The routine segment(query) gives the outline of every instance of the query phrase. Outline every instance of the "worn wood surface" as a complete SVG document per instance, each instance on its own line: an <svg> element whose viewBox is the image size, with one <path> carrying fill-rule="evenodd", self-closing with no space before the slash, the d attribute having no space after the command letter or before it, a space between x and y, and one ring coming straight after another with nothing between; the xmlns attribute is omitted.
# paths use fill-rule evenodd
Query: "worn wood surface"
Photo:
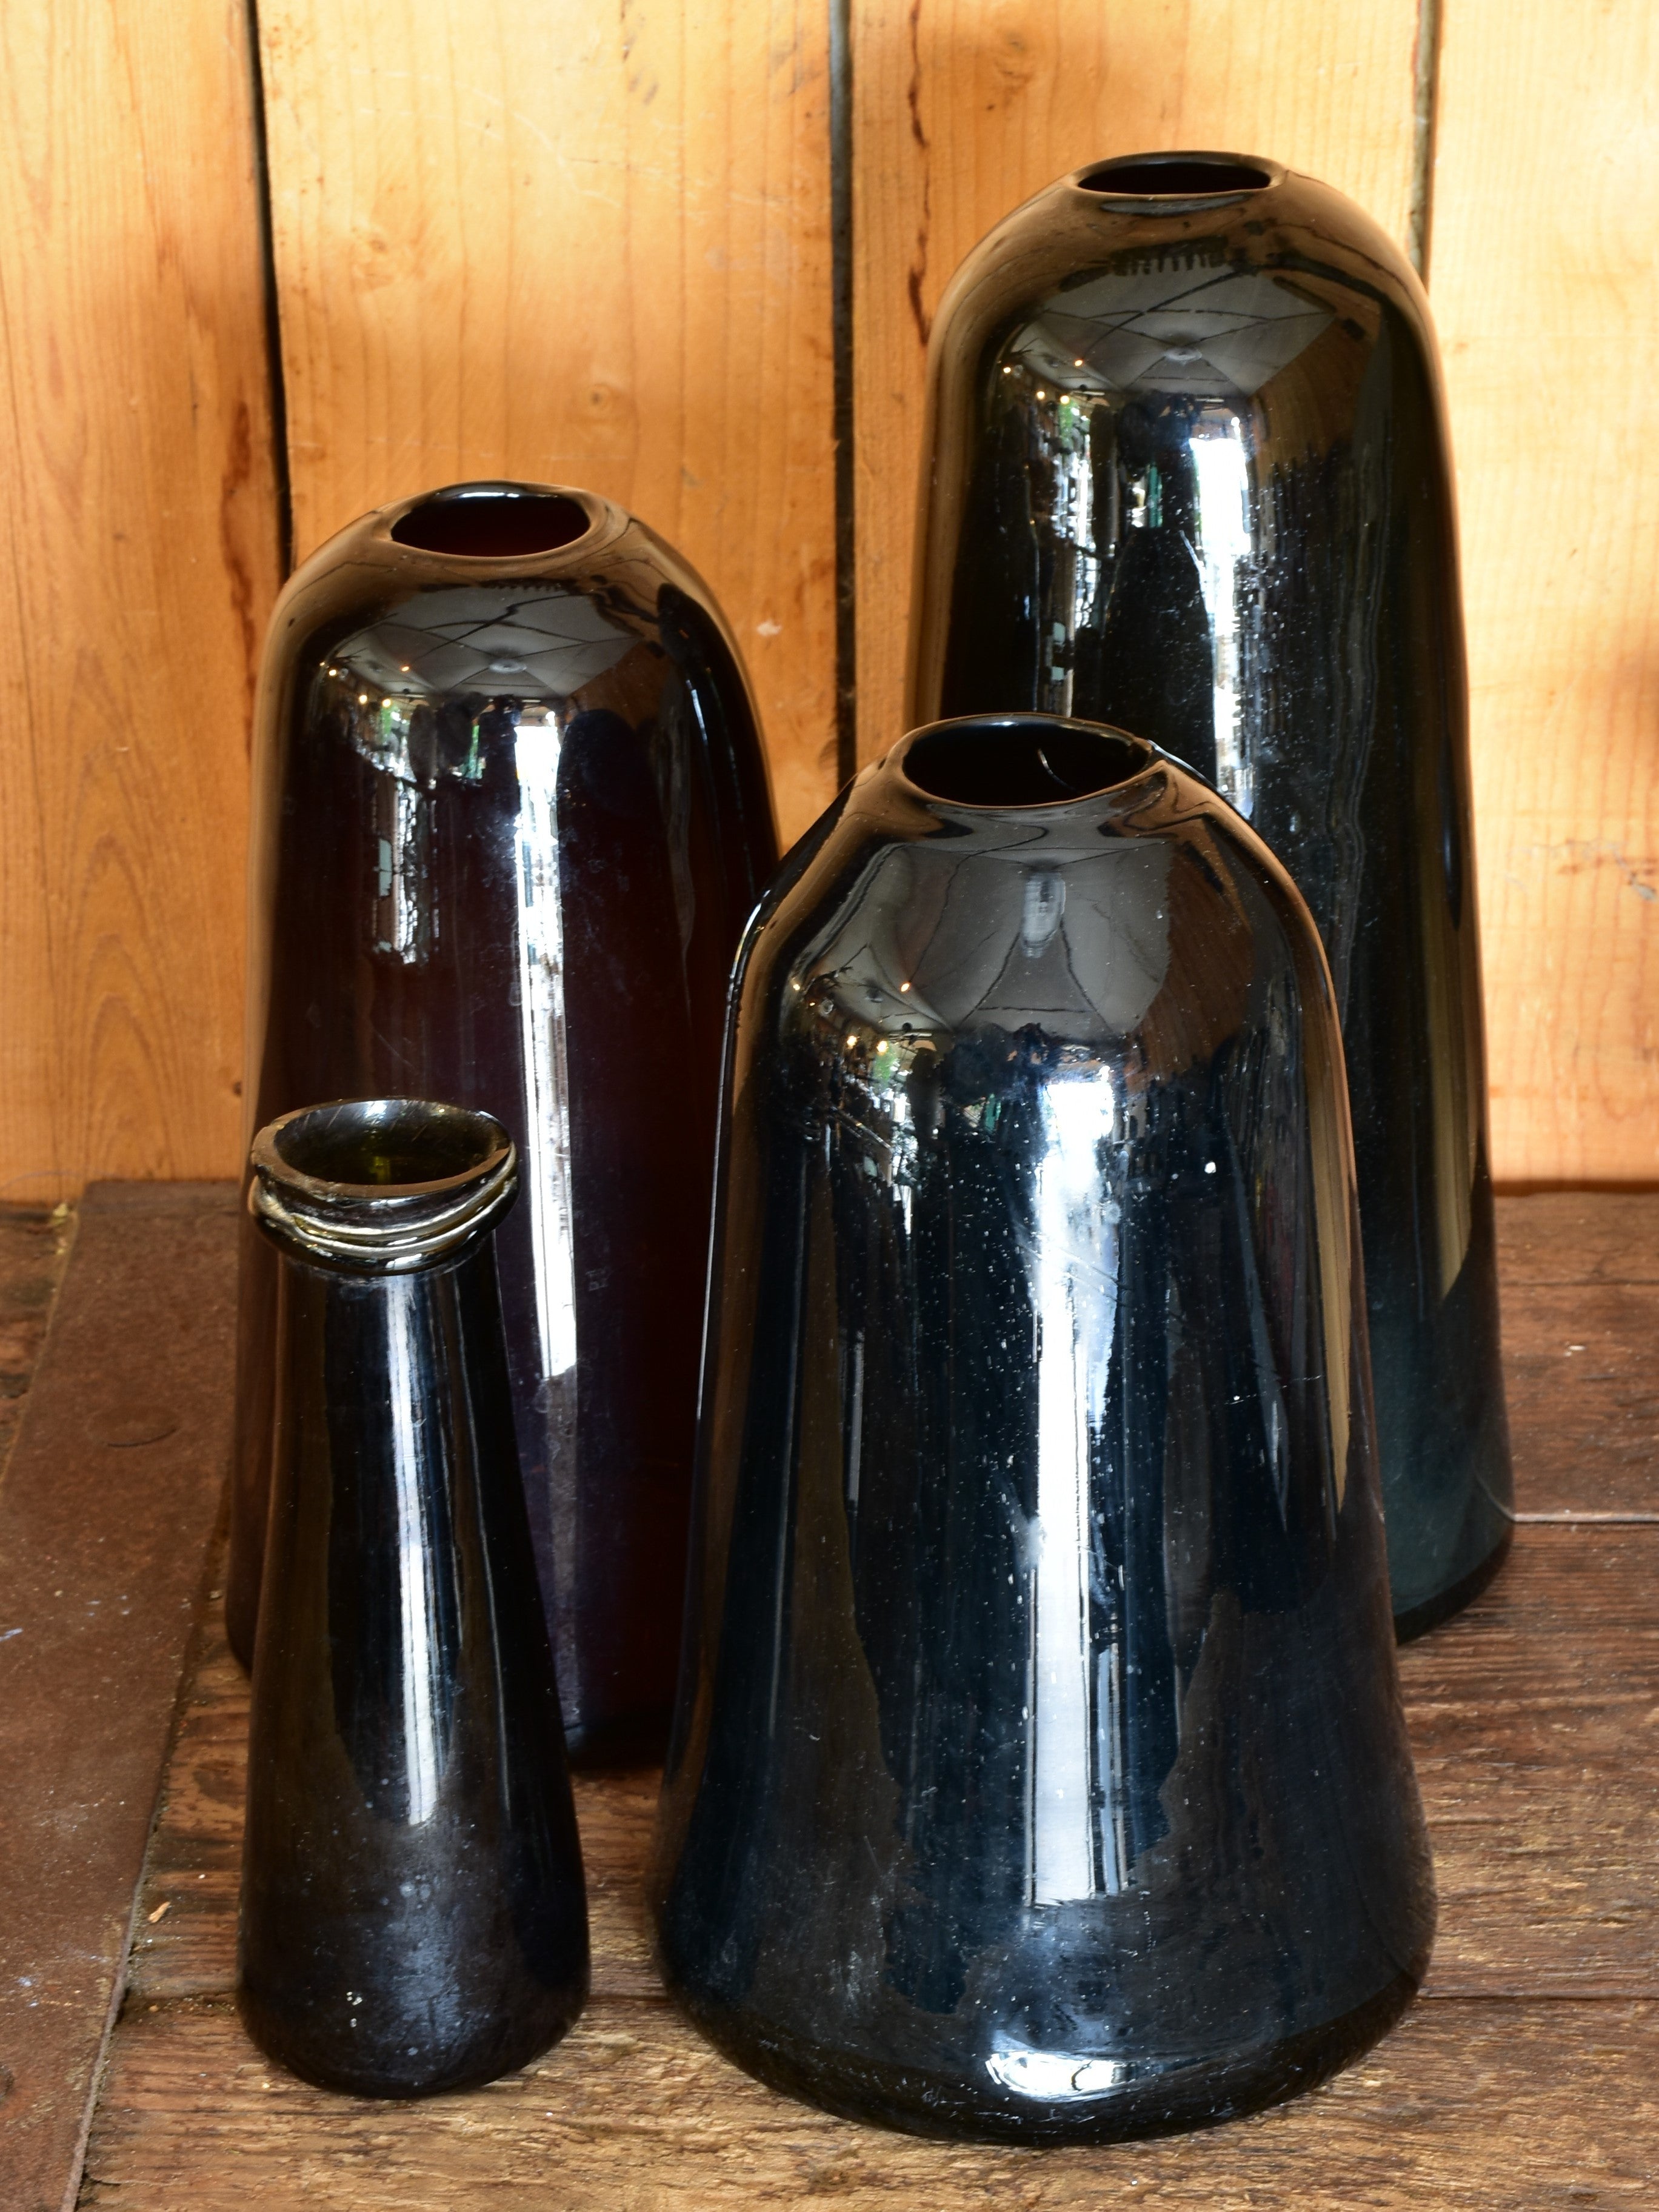
<svg viewBox="0 0 1659 2212"><path fill-rule="evenodd" d="M1651 1192L1614 1195L1606 1191L1563 1190L1528 1194L1523 1205L1500 1199L1496 1208L1499 1272L1506 1303L1505 1312L1524 1313L1533 1286L1607 1284L1659 1285L1659 1202Z"/></svg>
<svg viewBox="0 0 1659 2212"><path fill-rule="evenodd" d="M88 2113L96 2068L122 1981L134 1895L177 1703L179 1680L224 1481L228 1438L229 1277L234 1186L92 1185L83 1201L66 1285L0 1486L0 1845L7 1907L0 1916L0 2202L9 2212L58 2212Z"/></svg>
<svg viewBox="0 0 1659 2212"><path fill-rule="evenodd" d="M70 1208L0 1205L0 1480L17 1428L44 1337L73 1227Z"/></svg>
<svg viewBox="0 0 1659 2212"><path fill-rule="evenodd" d="M1413 177L1413 86L1418 0L1271 0L1254 7L1212 0L853 0L860 739L862 757L873 758L899 735L927 340L939 299L959 261L995 222L1030 195L1081 163L1138 150L1206 148L1271 155L1346 191L1399 239L1406 237Z"/></svg>
<svg viewBox="0 0 1659 2212"><path fill-rule="evenodd" d="M1507 1394L1514 1440L1519 1509L1525 1515L1550 1519L1588 1516L1659 1522L1659 1392L1653 1373L1654 1348L1659 1346L1659 1197L1563 1191L1498 1204L1498 1231Z"/></svg>
<svg viewBox="0 0 1659 2212"><path fill-rule="evenodd" d="M329 2096L294 2081L247 2043L231 1999L247 1691L210 1611L204 1618L139 1904L131 1981L92 2134L82 2202L141 2212L238 2206L251 2193L275 2212L399 2212L510 2202L535 2212L690 2212L830 2197L855 2212L895 2203L1068 2208L1116 2200L1173 2207L1517 2207L1645 2202L1659 2186L1659 1524L1604 1521L1612 1457L1626 1496L1659 1513L1659 1449L1631 1450L1613 1398L1588 1401L1577 1418L1587 1447L1576 1461L1553 1442L1570 1362L1528 1387L1510 1364L1522 1511L1546 1497L1561 1521L1523 1523L1504 1575L1471 1611L1401 1655L1410 1723L1437 1861L1442 1929L1425 1998L1378 2049L1319 2095L1210 2134L1102 2152L1021 2153L925 2145L830 2119L763 2090L715 2055L670 2009L651 1966L639 1880L654 1799L651 1775L583 1777L578 1789L592 1909L595 1996L576 2032L540 2064L476 2094L390 2107ZM1556 1298L1637 1290L1659 1240L1659 1199L1577 1195L1503 1201L1498 1209L1510 1338L1547 1340ZM1634 1383L1651 1356L1634 1328L1603 1355Z"/></svg>
<svg viewBox="0 0 1659 2212"><path fill-rule="evenodd" d="M1659 175L1652 125L1659 89L1659 16L1651 8L1575 0L1546 9L1484 0L1444 6L1430 286L1445 356L1459 478L1470 643L1477 815L1497 1170L1508 1179L1659 1178L1659 775L1653 736L1659 705L1659 462L1607 400L1659 340Z"/></svg>
<svg viewBox="0 0 1659 2212"><path fill-rule="evenodd" d="M1609 1516L1644 1516L1659 1523L1659 1492L1653 1472L1659 1452L1659 1285L1617 1283L1536 1287L1525 1300L1510 1297L1505 1356L1518 1474L1526 1511L1541 1516L1585 1510Z"/></svg>
<svg viewBox="0 0 1659 2212"><path fill-rule="evenodd" d="M833 570L826 12L811 0L735 0L716 10L628 5L605 13L573 0L261 0L271 183L297 550L301 556L368 507L462 477L514 476L590 487L632 508L690 557L719 595L757 684L785 836L799 835L833 792Z"/></svg>
<svg viewBox="0 0 1659 2212"><path fill-rule="evenodd" d="M275 589L277 554L246 27L242 0L64 0L0 9L0 1197L52 1201L96 1175L171 1176L230 1171L240 1119L246 735L257 638Z"/></svg>
<svg viewBox="0 0 1659 2212"><path fill-rule="evenodd" d="M1252 2120L1173 2141L1097 2150L1018 2151L934 2145L846 2124L783 2100L731 2068L662 2004L618 1999L593 2003L566 2042L538 2065L477 2094L398 2107L325 2097L270 2068L249 2045L223 1999L135 2015L118 2035L82 2203L143 2212L473 2212L498 2204L540 2212L714 2212L824 2200L849 2212L898 2207L1091 2212L1104 2205L1194 2208L1194 2212L1354 2211L1560 2212L1571 2205L1644 2205L1659 2185L1659 2006L1424 2002L1374 2052L1321 2093Z"/></svg>

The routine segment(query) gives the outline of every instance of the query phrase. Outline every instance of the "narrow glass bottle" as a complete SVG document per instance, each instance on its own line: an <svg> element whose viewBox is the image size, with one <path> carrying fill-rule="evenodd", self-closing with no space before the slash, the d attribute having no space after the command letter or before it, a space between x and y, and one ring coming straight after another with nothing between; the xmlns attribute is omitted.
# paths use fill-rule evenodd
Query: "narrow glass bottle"
<svg viewBox="0 0 1659 2212"><path fill-rule="evenodd" d="M240 1932L240 2001L248 2030L265 2051L307 2080L361 2095L407 2097L482 2082L527 2062L559 2038L581 2008L588 1976L584 1882L553 1670L520 1479L491 1233L517 1191L516 1152L489 1115L417 1101L386 1099L329 1104L282 1116L254 1139L249 1210L279 1254L272 1492L255 1658Z"/></svg>

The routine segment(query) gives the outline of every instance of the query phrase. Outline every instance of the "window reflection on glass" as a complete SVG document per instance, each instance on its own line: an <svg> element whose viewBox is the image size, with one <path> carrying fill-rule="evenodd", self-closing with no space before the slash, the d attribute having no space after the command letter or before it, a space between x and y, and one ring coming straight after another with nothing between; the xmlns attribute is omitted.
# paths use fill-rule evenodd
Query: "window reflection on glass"
<svg viewBox="0 0 1659 2212"><path fill-rule="evenodd" d="M378 783L374 796L376 885L374 948L410 965L420 963L431 953L431 902L425 888L431 859L430 804L414 784L391 772Z"/></svg>
<svg viewBox="0 0 1659 2212"><path fill-rule="evenodd" d="M1099 586L1101 562L1097 551L1096 489L1091 451L1090 410L1081 400L1063 396L1054 409L1048 457L1053 471L1054 497L1053 513L1054 576L1048 600L1053 610L1043 659L1042 704L1046 711L1069 716L1073 709L1074 657L1077 633L1091 617Z"/></svg>

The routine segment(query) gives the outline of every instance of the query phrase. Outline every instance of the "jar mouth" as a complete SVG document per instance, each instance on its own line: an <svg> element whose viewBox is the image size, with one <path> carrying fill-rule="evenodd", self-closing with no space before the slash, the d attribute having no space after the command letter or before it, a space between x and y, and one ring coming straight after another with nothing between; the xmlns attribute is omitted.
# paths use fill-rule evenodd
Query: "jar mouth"
<svg viewBox="0 0 1659 2212"><path fill-rule="evenodd" d="M1093 194L1157 204L1191 204L1195 202L1231 199L1272 187L1284 174L1279 165L1232 154L1182 151L1120 157L1079 173L1073 180L1079 189Z"/></svg>
<svg viewBox="0 0 1659 2212"><path fill-rule="evenodd" d="M530 484L491 482L453 485L424 495L408 506L389 527L392 540L407 548L462 560L513 560L563 551L589 534L598 525L583 498L568 491Z"/></svg>
<svg viewBox="0 0 1659 2212"><path fill-rule="evenodd" d="M336 1192L358 1200L457 1181L486 1170L508 1140L494 1116L430 1102L398 1097L336 1102L294 1112L271 1123L255 1144L268 1155L271 1169L327 1196Z"/></svg>
<svg viewBox="0 0 1659 2212"><path fill-rule="evenodd" d="M283 1115L259 1131L251 1150L250 1210L278 1242L320 1263L373 1273L404 1272L454 1256L493 1224L512 1202L517 1182L516 1150L501 1123L485 1112L405 1097L334 1101Z"/></svg>
<svg viewBox="0 0 1659 2212"><path fill-rule="evenodd" d="M1005 809L1070 805L1107 795L1144 775L1158 757L1148 742L1109 726L1053 716L1006 714L963 717L927 726L903 739L894 763L910 783L924 794L954 806Z"/></svg>

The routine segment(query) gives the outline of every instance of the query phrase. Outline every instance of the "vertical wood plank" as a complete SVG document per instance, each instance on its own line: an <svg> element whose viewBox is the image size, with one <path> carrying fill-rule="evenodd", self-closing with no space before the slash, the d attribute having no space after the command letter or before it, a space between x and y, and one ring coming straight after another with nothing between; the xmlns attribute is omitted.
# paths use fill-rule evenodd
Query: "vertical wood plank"
<svg viewBox="0 0 1659 2212"><path fill-rule="evenodd" d="M0 1195L40 1199L74 1191L90 1175L179 1177L230 1170L239 1132L246 742L258 634L277 580L248 42L241 0L62 0L0 12Z"/></svg>
<svg viewBox="0 0 1659 2212"><path fill-rule="evenodd" d="M1659 449L1645 422L1644 392L1659 338L1659 167L1654 121L1659 101L1659 20L1650 8L1586 0L1516 9L1494 0L1449 0L1442 53L1431 264L1431 295L1445 354L1459 477L1473 689L1474 764L1497 1173L1505 1180L1659 1180Z"/></svg>
<svg viewBox="0 0 1659 2212"><path fill-rule="evenodd" d="M957 264L1000 216L1074 166L1133 151L1199 147L1271 155L1344 190L1404 242L1413 175L1413 94L1417 0L854 0L860 714L861 755L871 757L899 733L926 345L936 304Z"/></svg>
<svg viewBox="0 0 1659 2212"><path fill-rule="evenodd" d="M694 561L731 618L759 693L784 835L803 830L833 790L833 530L826 13L821 0L738 0L709 11L648 0L601 12L577 0L267 0L260 6L297 543L301 556L366 508L445 481L504 475L586 485L631 507Z"/></svg>

